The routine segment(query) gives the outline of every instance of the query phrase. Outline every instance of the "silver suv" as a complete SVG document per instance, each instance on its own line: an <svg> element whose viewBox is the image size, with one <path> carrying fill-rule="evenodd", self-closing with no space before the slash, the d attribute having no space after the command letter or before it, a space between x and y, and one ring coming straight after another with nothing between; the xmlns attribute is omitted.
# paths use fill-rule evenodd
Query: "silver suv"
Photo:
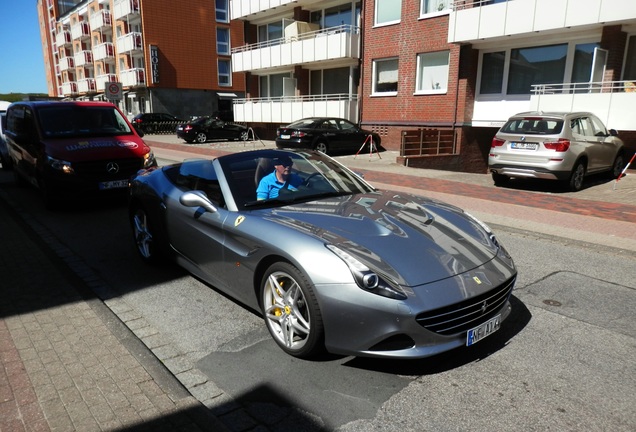
<svg viewBox="0 0 636 432"><path fill-rule="evenodd" d="M612 129L608 131L600 119L590 112L524 112L511 117L500 129L492 140L488 161L488 166L496 185L503 185L512 177L549 179L562 181L573 191L581 190L586 175L604 172L613 178L619 176L626 162L623 141L617 137L617 132Z"/></svg>

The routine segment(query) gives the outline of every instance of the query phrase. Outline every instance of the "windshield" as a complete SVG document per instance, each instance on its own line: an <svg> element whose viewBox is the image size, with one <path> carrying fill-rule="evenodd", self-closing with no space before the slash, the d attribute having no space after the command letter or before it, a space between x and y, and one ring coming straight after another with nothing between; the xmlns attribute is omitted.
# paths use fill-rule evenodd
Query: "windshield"
<svg viewBox="0 0 636 432"><path fill-rule="evenodd" d="M87 106L69 105L67 106L59 106L43 107L38 110L40 126L43 132L44 136L51 138L66 138L96 136L112 136L132 133L130 128L127 123L118 110L110 106Z"/></svg>
<svg viewBox="0 0 636 432"><path fill-rule="evenodd" d="M263 150L251 152L238 153L220 158L219 159L238 209L254 207L268 207L284 205L297 202L304 202L331 196L349 195L373 191L375 189L360 177L324 154L312 151L298 151Z"/></svg>
<svg viewBox="0 0 636 432"><path fill-rule="evenodd" d="M501 128L501 132L507 133L531 135L560 134L563 126L563 120L556 119L529 117L524 118L518 118L510 120Z"/></svg>

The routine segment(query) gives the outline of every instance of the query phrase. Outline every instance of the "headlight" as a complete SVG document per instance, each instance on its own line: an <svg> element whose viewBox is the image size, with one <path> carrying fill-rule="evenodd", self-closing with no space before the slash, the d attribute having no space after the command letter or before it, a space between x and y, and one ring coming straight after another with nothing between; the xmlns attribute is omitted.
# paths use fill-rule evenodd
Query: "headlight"
<svg viewBox="0 0 636 432"><path fill-rule="evenodd" d="M149 151L149 152L144 155L144 162L143 167L146 168L152 167L157 165L157 163L154 154L152 150Z"/></svg>
<svg viewBox="0 0 636 432"><path fill-rule="evenodd" d="M62 172L66 174L72 174L74 171L71 165L71 162L66 161L47 156L46 162L51 168Z"/></svg>
<svg viewBox="0 0 636 432"><path fill-rule="evenodd" d="M351 271L358 286L367 291L382 296L398 300L405 300L407 297L404 291L396 284L390 283L375 272L370 269L363 263L355 257L336 246L330 244L325 246L343 260L347 265Z"/></svg>

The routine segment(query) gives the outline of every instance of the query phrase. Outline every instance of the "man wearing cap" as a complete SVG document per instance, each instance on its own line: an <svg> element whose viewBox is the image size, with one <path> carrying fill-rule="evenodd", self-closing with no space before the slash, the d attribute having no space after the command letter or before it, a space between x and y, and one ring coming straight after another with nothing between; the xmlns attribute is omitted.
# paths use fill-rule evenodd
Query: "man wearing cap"
<svg viewBox="0 0 636 432"><path fill-rule="evenodd" d="M298 186L302 185L303 179L297 174L291 172L292 162L291 158L287 156L283 156L274 159L274 171L261 179L257 188L257 199L260 200L269 199L278 197L280 189L296 190Z"/></svg>

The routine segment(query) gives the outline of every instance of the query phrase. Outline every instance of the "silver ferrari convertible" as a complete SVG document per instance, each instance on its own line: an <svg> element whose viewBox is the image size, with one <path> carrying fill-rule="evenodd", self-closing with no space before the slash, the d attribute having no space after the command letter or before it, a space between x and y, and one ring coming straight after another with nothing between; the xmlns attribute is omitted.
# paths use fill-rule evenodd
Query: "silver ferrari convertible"
<svg viewBox="0 0 636 432"><path fill-rule="evenodd" d="M288 355L309 358L326 351L334 354L389 358L422 358L463 346L470 346L496 332L511 312L510 298L517 274L512 258L486 225L459 208L438 201L403 193L378 190L330 157L316 151L261 150L234 153L211 160L196 160L140 171L130 184L129 216L137 249L144 262L155 263L171 259L207 283L245 305L260 312L273 339Z"/></svg>

